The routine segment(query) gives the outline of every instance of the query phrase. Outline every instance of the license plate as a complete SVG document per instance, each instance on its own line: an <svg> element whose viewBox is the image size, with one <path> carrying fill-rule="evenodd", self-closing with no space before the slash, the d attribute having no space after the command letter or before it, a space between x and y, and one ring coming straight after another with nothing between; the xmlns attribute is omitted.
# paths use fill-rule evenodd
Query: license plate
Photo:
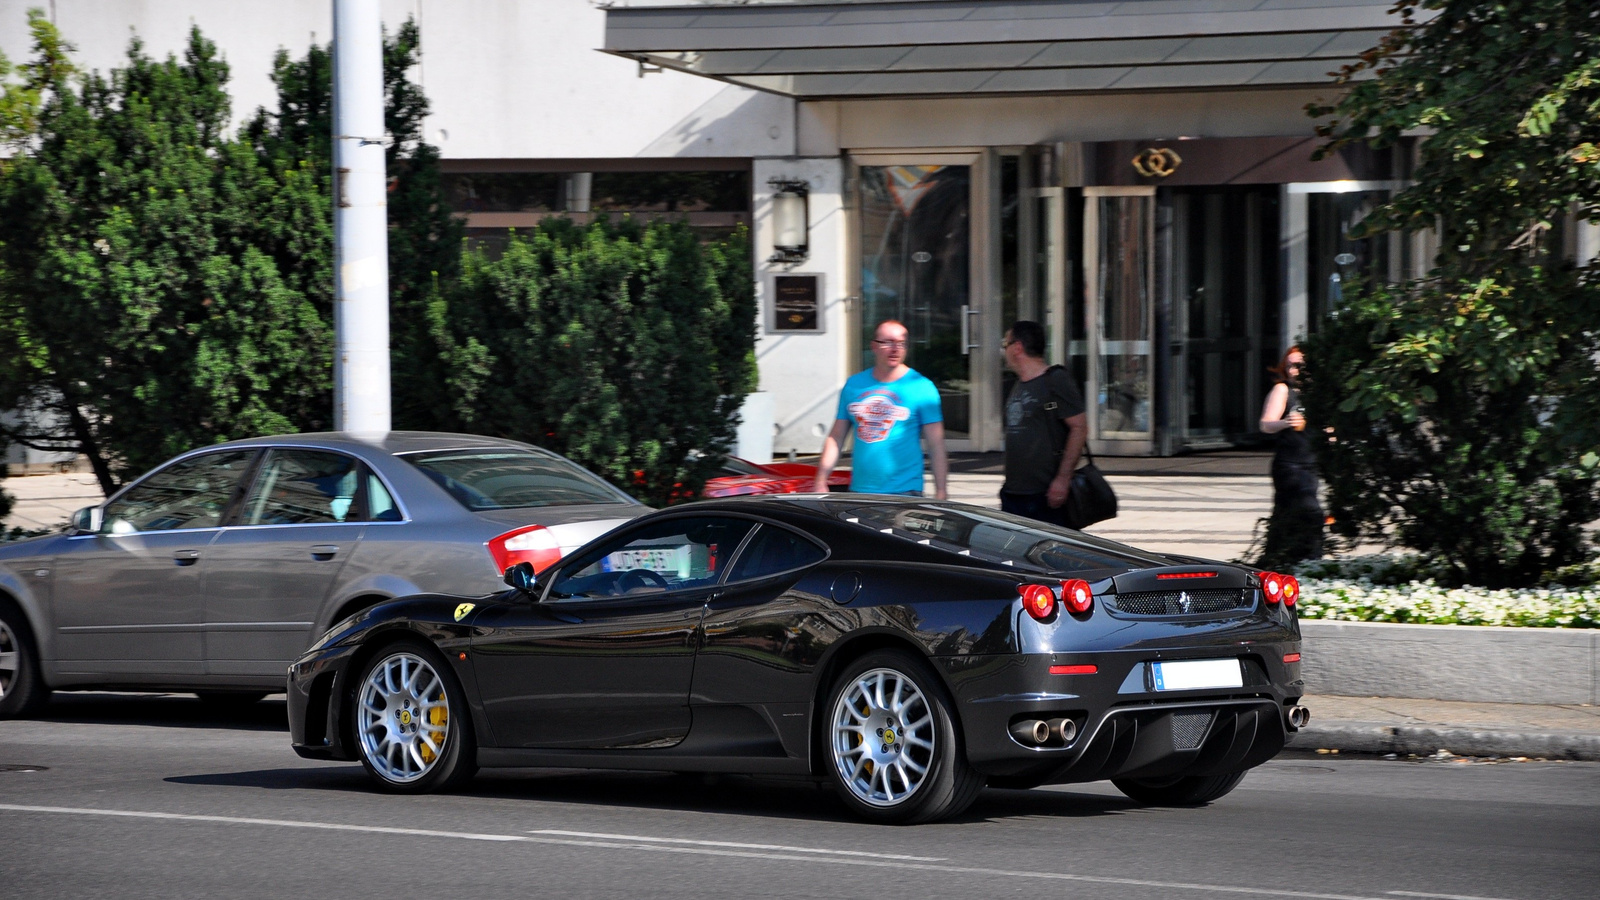
<svg viewBox="0 0 1600 900"><path fill-rule="evenodd" d="M1223 659L1193 660L1150 663L1156 691L1188 690L1214 688L1243 687L1242 670L1237 658Z"/></svg>

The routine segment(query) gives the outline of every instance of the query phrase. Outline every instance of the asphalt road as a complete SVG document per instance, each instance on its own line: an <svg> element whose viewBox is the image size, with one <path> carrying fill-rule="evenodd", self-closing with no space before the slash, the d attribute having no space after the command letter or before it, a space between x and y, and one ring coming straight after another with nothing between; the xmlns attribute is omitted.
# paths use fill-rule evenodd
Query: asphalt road
<svg viewBox="0 0 1600 900"><path fill-rule="evenodd" d="M860 824L828 793L806 782L625 773L522 772L482 774L461 794L395 798L373 792L358 765L301 761L288 747L283 703L270 699L242 713L218 715L185 696L66 695L41 720L0 722L0 898L438 898L629 897L762 898L1089 897L1110 900L1267 898L1490 898L1554 900L1596 897L1600 871L1600 763L1415 761L1288 754L1254 771L1234 793L1205 809L1141 809L1105 784L1016 791L989 790L960 821L904 829Z"/></svg>

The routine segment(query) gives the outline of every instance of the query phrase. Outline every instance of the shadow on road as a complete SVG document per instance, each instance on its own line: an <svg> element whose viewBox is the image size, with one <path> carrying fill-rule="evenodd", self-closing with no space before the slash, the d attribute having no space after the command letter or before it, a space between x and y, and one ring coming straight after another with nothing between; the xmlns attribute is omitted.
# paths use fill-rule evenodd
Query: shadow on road
<svg viewBox="0 0 1600 900"><path fill-rule="evenodd" d="M249 704L203 702L192 694L167 694L100 692L56 692L49 703L35 718L44 721L67 723L139 725L166 727L209 728L260 731L288 731L286 702L280 695Z"/></svg>
<svg viewBox="0 0 1600 900"><path fill-rule="evenodd" d="M168 777L162 780L172 784L259 788L275 790L298 789L373 793L372 781L358 764L309 768L287 768Z"/></svg>

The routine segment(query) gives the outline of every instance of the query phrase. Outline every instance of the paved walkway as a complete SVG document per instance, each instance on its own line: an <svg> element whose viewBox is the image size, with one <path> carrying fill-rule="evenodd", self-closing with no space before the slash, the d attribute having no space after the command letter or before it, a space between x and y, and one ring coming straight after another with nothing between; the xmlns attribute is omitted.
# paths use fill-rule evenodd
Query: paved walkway
<svg viewBox="0 0 1600 900"><path fill-rule="evenodd" d="M1458 756L1600 760L1600 707L1581 705L1549 705L1459 702L1415 699L1341 697L1316 694L1301 701L1311 710L1311 722L1290 742L1294 749L1391 754L1398 756Z"/></svg>
<svg viewBox="0 0 1600 900"><path fill-rule="evenodd" d="M0 479L0 489L13 497L15 501L10 515L0 525L0 531L19 527L24 529L57 528L63 526L77 509L101 502L105 498L94 476L89 473L21 476Z"/></svg>

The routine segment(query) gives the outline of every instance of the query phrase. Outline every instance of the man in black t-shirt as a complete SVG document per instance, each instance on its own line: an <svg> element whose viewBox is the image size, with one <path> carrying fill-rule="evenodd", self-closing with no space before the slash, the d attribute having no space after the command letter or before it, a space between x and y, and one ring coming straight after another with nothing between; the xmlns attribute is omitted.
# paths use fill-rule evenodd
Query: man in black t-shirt
<svg viewBox="0 0 1600 900"><path fill-rule="evenodd" d="M1015 322L1004 338L1004 362L1020 378L1005 402L1005 480L1000 495L1002 511L1063 525L1070 483L1087 439L1087 423L1081 391L1066 368L1045 363L1045 333L1040 323L1024 320Z"/></svg>

